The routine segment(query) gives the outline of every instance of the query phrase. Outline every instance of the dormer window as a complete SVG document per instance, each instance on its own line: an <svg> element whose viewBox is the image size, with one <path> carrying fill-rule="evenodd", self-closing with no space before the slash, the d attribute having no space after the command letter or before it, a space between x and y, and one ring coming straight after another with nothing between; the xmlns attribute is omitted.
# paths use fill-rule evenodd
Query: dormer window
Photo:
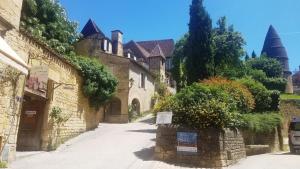
<svg viewBox="0 0 300 169"><path fill-rule="evenodd" d="M127 54L127 58L131 58L131 54L128 52Z"/></svg>

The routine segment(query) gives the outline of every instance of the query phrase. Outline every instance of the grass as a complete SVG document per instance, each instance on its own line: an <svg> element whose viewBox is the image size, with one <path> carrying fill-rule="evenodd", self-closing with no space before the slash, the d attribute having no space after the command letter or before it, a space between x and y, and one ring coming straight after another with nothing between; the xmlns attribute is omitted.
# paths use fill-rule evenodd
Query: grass
<svg viewBox="0 0 300 169"><path fill-rule="evenodd" d="M281 94L280 98L283 100L300 100L300 95L296 94Z"/></svg>
<svg viewBox="0 0 300 169"><path fill-rule="evenodd" d="M267 113L261 114L262 113L252 114L246 114L242 115L243 120L245 124L244 124L243 128L254 132L257 133L269 133L273 131L277 126L280 126L283 120L283 116L280 113L276 112L273 113L269 112L271 113Z"/></svg>

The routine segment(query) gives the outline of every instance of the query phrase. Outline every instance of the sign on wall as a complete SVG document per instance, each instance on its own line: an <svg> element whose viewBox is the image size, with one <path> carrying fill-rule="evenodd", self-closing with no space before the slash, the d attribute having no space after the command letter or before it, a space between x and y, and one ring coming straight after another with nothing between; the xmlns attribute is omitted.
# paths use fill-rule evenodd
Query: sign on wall
<svg viewBox="0 0 300 169"><path fill-rule="evenodd" d="M197 153L197 133L189 132L177 132L177 152L188 153Z"/></svg>
<svg viewBox="0 0 300 169"><path fill-rule="evenodd" d="M157 113L156 124L170 124L172 123L172 119L173 113L171 112L159 112Z"/></svg>
<svg viewBox="0 0 300 169"><path fill-rule="evenodd" d="M48 67L46 66L34 66L30 68L30 73L29 77L26 82L26 88L30 91L36 94L38 94L42 96L46 97L47 90L48 76Z"/></svg>

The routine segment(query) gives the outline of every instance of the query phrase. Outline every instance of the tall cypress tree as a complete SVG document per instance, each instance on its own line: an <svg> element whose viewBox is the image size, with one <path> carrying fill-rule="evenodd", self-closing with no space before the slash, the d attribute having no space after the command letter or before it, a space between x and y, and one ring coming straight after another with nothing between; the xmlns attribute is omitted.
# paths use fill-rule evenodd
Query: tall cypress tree
<svg viewBox="0 0 300 169"><path fill-rule="evenodd" d="M212 22L210 17L208 13L205 9L203 5L203 0L193 0L190 7L190 11L189 36L187 44L185 47L185 52L187 57L186 66L187 74L187 78L188 84L202 80L211 76L215 73L213 72L214 62L212 48Z"/></svg>

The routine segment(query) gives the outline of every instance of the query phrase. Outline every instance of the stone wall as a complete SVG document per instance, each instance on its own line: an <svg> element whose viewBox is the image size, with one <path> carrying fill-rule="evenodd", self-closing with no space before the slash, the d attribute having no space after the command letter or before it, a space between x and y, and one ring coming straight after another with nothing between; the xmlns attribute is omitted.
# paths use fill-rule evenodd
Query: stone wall
<svg viewBox="0 0 300 169"><path fill-rule="evenodd" d="M133 83L131 87L130 88L128 98L129 96L129 104L132 104L132 102L135 98L136 99L140 102L140 111L143 112L151 110L152 100L152 96L153 98L155 90L154 83L154 77L146 70L139 65L133 62L131 62L130 65L129 75L129 79L133 79ZM145 88L144 88L139 85L141 80L140 76L142 72L145 76Z"/></svg>
<svg viewBox="0 0 300 169"><path fill-rule="evenodd" d="M3 153L1 155L1 160L10 162L15 159L16 145L18 128L19 120L19 116L23 93L24 84L25 80L25 75L16 75L18 74L16 70L3 64L0 61L0 148L3 149ZM15 74L13 77L11 73Z"/></svg>
<svg viewBox="0 0 300 169"><path fill-rule="evenodd" d="M242 131L242 134L246 145L268 145L270 149L271 152L276 152L281 151L281 138L280 136L277 128L275 128L272 132L268 133L255 133L251 131Z"/></svg>
<svg viewBox="0 0 300 169"><path fill-rule="evenodd" d="M171 163L175 163L180 164L189 165L202 168L220 168L231 165L237 163L241 159L246 157L245 145L242 136L239 131L226 130L222 131L213 129L207 130L201 130L197 131L182 129L172 126L159 126L157 130L155 153L156 159ZM191 132L197 132L198 136L197 142L197 146L198 152L192 155L177 153L177 138L176 134L178 131Z"/></svg>
<svg viewBox="0 0 300 169"><path fill-rule="evenodd" d="M121 101L121 109L120 114L114 114L108 113L107 108L110 106L106 106L105 111L105 121L113 123L127 123L129 119L128 113L129 105L132 103L133 99L138 99L140 103L141 112L151 110L151 99L154 94L155 87L154 84L155 79L151 73L144 67L138 63L125 57L107 53L105 53L100 49L101 40L97 39L84 39L76 44L76 52L79 54L96 58L107 67L118 80L117 93L116 91L115 97ZM146 81L146 88L142 88L139 86L141 73L143 73L147 76ZM134 82L131 84L130 80Z"/></svg>
<svg viewBox="0 0 300 169"><path fill-rule="evenodd" d="M282 125L282 129L281 131L283 139L283 149L285 150L289 150L288 139L288 134L289 124L292 118L292 117L296 116L300 116L300 100L282 100L280 104L280 112L282 112L284 116L284 120Z"/></svg>
<svg viewBox="0 0 300 169"><path fill-rule="evenodd" d="M96 111L95 109L89 106L88 99L82 94L82 79L77 69L76 69L60 56L55 53L29 36L16 30L12 30L6 33L5 39L8 43L16 52L19 55L31 66L38 65L43 65L48 66L49 72L48 91L48 95L45 109L43 119L41 137L41 150L47 150L55 148L66 140L88 130L96 128L98 126L99 122L103 120L103 110ZM18 130L19 119L19 115L18 113L16 125L11 125L4 122L6 118L1 118L3 129L5 131L11 127L14 132L11 135L10 147L9 148L11 159L13 159L16 149L16 134ZM58 107L62 109L63 114L67 115L71 118L66 122L58 127L49 116L53 107ZM1 97L1 101L8 105L8 101L13 99L12 90L7 88L8 93L4 92L6 99ZM25 79L24 77L20 79L20 84L17 91L17 96L23 97L23 92ZM71 87L64 85L65 84L71 84ZM20 112L21 107L18 107L18 112ZM3 107L8 110L9 106Z"/></svg>
<svg viewBox="0 0 300 169"><path fill-rule="evenodd" d="M22 6L23 0L0 0L0 18L3 18L7 23L11 24L14 28L19 29L19 28L21 13ZM1 19L0 22L1 23ZM1 24L0 25L1 27Z"/></svg>

